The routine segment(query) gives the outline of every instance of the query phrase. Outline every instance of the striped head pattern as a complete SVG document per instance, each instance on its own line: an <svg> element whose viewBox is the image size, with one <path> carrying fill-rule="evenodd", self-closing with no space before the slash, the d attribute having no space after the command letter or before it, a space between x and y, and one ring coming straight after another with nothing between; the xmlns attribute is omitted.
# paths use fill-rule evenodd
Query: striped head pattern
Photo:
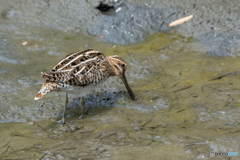
<svg viewBox="0 0 240 160"><path fill-rule="evenodd" d="M112 67L112 76L122 76L124 75L127 68L127 65L125 61L121 58L115 55L113 56L108 56L107 58L109 62Z"/></svg>

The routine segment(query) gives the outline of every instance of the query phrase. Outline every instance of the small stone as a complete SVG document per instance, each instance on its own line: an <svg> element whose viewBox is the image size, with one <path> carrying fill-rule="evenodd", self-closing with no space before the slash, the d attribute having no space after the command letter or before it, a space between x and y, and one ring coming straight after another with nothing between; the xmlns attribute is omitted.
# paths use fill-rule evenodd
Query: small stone
<svg viewBox="0 0 240 160"><path fill-rule="evenodd" d="M25 46L26 44L27 46L27 43L29 42L25 41L21 44Z"/></svg>
<svg viewBox="0 0 240 160"><path fill-rule="evenodd" d="M201 155L197 156L197 159L205 159L205 156L203 154L199 154Z"/></svg>
<svg viewBox="0 0 240 160"><path fill-rule="evenodd" d="M141 130L140 127L136 126L135 127L134 125L133 130Z"/></svg>
<svg viewBox="0 0 240 160"><path fill-rule="evenodd" d="M28 125L34 125L34 123L33 122L29 122Z"/></svg>

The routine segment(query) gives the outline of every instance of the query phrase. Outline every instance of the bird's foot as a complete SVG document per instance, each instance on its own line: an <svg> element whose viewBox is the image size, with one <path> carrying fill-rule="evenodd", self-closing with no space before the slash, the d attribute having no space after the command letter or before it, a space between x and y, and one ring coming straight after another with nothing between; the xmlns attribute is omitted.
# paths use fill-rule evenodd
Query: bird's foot
<svg viewBox="0 0 240 160"><path fill-rule="evenodd" d="M87 115L91 109L91 106L87 111L82 113L80 117L77 119L82 119L87 117Z"/></svg>
<svg viewBox="0 0 240 160"><path fill-rule="evenodd" d="M85 115L81 115L78 119L82 119L86 117Z"/></svg>
<svg viewBox="0 0 240 160"><path fill-rule="evenodd" d="M62 124L67 124L65 122L65 118L64 117L60 120L55 122Z"/></svg>

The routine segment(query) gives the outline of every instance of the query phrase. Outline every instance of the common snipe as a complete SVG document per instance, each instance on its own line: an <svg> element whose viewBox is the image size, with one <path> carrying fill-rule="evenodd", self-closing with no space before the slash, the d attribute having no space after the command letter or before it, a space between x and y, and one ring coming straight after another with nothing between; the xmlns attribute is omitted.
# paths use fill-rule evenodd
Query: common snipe
<svg viewBox="0 0 240 160"><path fill-rule="evenodd" d="M125 76L125 72L127 68L126 62L121 58L115 55L113 56L104 56L101 52L90 49L86 50L73 53L67 56L63 59L49 72L42 72L42 77L46 79L46 81L42 86L40 90L34 99L37 100L44 96L46 94L51 91L61 91L66 93L66 99L63 113L63 117L60 122L65 123L65 114L66 106L68 102L68 93L78 94L82 97L80 102L82 110L83 115L83 96L87 94L92 90L101 85L108 77L113 76L119 76L122 80L127 89L130 96L132 100L135 100L135 97L129 85Z"/></svg>

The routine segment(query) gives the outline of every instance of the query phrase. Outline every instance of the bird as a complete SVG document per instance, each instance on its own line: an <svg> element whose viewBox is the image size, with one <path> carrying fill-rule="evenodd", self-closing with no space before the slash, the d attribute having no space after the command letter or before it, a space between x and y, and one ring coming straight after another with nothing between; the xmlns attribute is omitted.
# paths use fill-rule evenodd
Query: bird
<svg viewBox="0 0 240 160"><path fill-rule="evenodd" d="M83 116L83 100L85 95L89 93L96 88L100 86L106 81L108 77L115 76L120 77L124 84L131 98L134 102L135 98L134 93L129 85L125 75L125 72L127 68L127 63L123 59L116 55L106 56L102 53L98 51L91 49L75 52L68 55L59 62L48 72L41 72L42 77L46 79L41 88L33 100L38 100L48 93L54 91L58 91L65 92L66 96L62 119L58 122L65 124L65 115L66 107L68 103L68 94L77 94L81 97L80 101L81 109L81 115L79 118Z"/></svg>

